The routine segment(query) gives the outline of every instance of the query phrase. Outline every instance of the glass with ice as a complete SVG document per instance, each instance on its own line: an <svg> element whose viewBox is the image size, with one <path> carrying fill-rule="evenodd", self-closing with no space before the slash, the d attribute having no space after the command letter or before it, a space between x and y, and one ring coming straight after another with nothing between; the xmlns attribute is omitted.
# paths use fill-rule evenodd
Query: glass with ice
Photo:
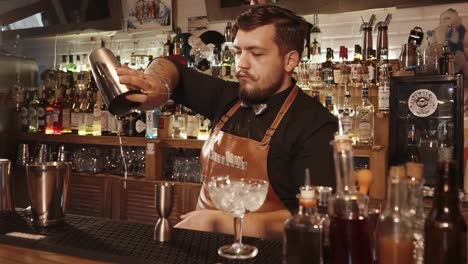
<svg viewBox="0 0 468 264"><path fill-rule="evenodd" d="M256 247L242 243L242 230L243 220L245 213L258 210L264 202L268 192L268 182L263 180L253 179L232 179L227 176L223 176L221 177L212 177L207 185L212 201L218 209L231 213L234 218L234 222L235 242L231 245L226 245L219 248L217 253L221 256L232 259L247 259L257 256L258 250Z"/></svg>

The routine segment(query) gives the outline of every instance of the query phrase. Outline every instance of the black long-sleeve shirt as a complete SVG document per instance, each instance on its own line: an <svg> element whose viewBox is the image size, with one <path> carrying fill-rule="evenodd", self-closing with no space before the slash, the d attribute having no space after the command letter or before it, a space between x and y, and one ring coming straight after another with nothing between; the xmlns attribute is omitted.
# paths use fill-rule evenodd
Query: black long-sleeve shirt
<svg viewBox="0 0 468 264"><path fill-rule="evenodd" d="M283 118L271 140L267 164L268 175L271 185L285 206L292 212L297 210L298 202L296 196L304 182L305 169L309 168L313 185L330 186L335 188L333 153L330 143L337 128L337 120L327 109L300 90L296 98ZM214 121L212 126L239 100L238 96L239 84L235 82L229 82L206 75L180 65L175 62L180 73L179 84L172 93L172 98L176 102L186 106ZM257 141L261 141L293 87L293 86L268 98L265 102L268 106L267 111L256 116L252 108L240 108L229 120L221 130L225 132Z"/></svg>

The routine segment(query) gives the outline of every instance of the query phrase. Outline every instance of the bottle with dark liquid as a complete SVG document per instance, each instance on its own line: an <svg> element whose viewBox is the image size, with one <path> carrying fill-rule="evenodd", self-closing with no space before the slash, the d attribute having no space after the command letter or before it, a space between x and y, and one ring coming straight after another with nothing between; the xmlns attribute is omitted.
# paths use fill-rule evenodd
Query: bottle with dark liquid
<svg viewBox="0 0 468 264"><path fill-rule="evenodd" d="M330 229L331 263L338 264L368 264L372 263L371 240L368 217L368 197L358 192L355 186L356 179L355 178L352 145L352 141L346 136L338 134L333 142L335 166L337 185L336 193L330 201L329 213L331 218Z"/></svg>
<svg viewBox="0 0 468 264"><path fill-rule="evenodd" d="M416 137L416 129L414 124L411 124L410 127L408 134L407 141L407 152L406 154L407 158L407 162L421 163L421 157L418 148Z"/></svg>
<svg viewBox="0 0 468 264"><path fill-rule="evenodd" d="M305 185L300 188L299 201L299 208L298 213L286 220L285 225L283 252L283 264L319 264L323 263L322 254L322 229L321 220L317 212L317 200L315 188L310 185L310 177L307 170L306 175Z"/></svg>
<svg viewBox="0 0 468 264"><path fill-rule="evenodd" d="M333 189L331 187L323 186L316 186L315 190L316 189L318 201L318 213L321 221L322 229L322 247L323 263L326 264L330 263L331 254L330 249L330 241L329 237L330 229L330 218L328 213L328 209L329 199L331 197Z"/></svg>
<svg viewBox="0 0 468 264"><path fill-rule="evenodd" d="M459 204L458 190L456 186L456 162L443 160L438 163L438 174L432 208L425 222L424 231L425 236L424 241L424 264L440 263L461 264L467 263L467 227L463 216L460 211Z"/></svg>
<svg viewBox="0 0 468 264"><path fill-rule="evenodd" d="M407 263L412 263L413 259L413 252L414 248L412 232L412 222L407 210L408 198L408 186L405 180L406 176L405 167L401 166L391 166L387 189L387 195L386 206L378 224L378 234L379 236L377 249L378 251L378 259L380 264Z"/></svg>

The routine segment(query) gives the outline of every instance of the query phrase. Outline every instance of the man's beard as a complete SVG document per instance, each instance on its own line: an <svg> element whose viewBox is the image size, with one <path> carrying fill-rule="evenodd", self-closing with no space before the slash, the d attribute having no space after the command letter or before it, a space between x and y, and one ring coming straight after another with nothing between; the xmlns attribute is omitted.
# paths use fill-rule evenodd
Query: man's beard
<svg viewBox="0 0 468 264"><path fill-rule="evenodd" d="M277 92L281 88L282 80L280 76L276 75L277 77L268 83L266 87L250 87L250 90L246 86L246 81L241 79L239 81L240 86L239 93L239 97L244 103L251 104L255 104L263 102L269 97ZM248 77L253 80L250 76Z"/></svg>

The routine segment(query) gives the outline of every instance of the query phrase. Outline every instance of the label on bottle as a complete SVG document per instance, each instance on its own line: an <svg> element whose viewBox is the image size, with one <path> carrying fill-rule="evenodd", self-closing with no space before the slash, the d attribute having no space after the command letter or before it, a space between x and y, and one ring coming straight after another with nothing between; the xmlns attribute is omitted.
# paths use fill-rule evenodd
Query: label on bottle
<svg viewBox="0 0 468 264"><path fill-rule="evenodd" d="M146 114L146 137L149 138L154 138L156 137L154 132L157 131L157 127L155 126L154 121L153 111L147 111Z"/></svg>
<svg viewBox="0 0 468 264"><path fill-rule="evenodd" d="M408 101L408 107L412 114L418 117L426 117L432 115L436 110L438 106L438 100L436 95L432 91L425 89L419 89L414 92L409 96Z"/></svg>
<svg viewBox="0 0 468 264"><path fill-rule="evenodd" d="M28 107L24 106L22 108L21 106L20 112L21 124L25 126L28 126L28 121L29 123L28 118Z"/></svg>
<svg viewBox="0 0 468 264"><path fill-rule="evenodd" d="M389 87L387 86L380 86L378 92L378 107L379 111L388 111L389 109L389 98L390 94Z"/></svg>
<svg viewBox="0 0 468 264"><path fill-rule="evenodd" d="M92 113L84 113L84 120L85 126L87 131L92 131L94 117Z"/></svg>
<svg viewBox="0 0 468 264"><path fill-rule="evenodd" d="M372 65L367 66L368 68L368 79L369 81L373 81L375 78L375 69L374 65L370 64Z"/></svg>
<svg viewBox="0 0 468 264"><path fill-rule="evenodd" d="M71 129L74 130L78 130L79 128L80 123L81 119L80 113L74 112L73 112L70 114L71 118Z"/></svg>
<svg viewBox="0 0 468 264"><path fill-rule="evenodd" d="M62 126L64 130L71 129L71 116L70 109L63 109L62 112Z"/></svg>
<svg viewBox="0 0 468 264"><path fill-rule="evenodd" d="M110 117L108 116L110 115L109 111L105 110L101 110L100 116L101 130L104 131L112 131L110 130L109 121Z"/></svg>
<svg viewBox="0 0 468 264"><path fill-rule="evenodd" d="M322 70L322 80L325 80L326 81L330 76L333 77L333 70L330 68L325 68L323 69Z"/></svg>
<svg viewBox="0 0 468 264"><path fill-rule="evenodd" d="M114 133L118 131L118 120L116 116L112 115L109 112L108 119L108 127L109 131L113 132Z"/></svg>
<svg viewBox="0 0 468 264"><path fill-rule="evenodd" d="M359 123L358 130L360 139L361 138L367 138L371 136L371 123L366 120L361 120Z"/></svg>
<svg viewBox="0 0 468 264"><path fill-rule="evenodd" d="M144 123L142 120L137 120L135 126L136 132L140 134L144 131L145 131L146 127L145 121Z"/></svg>
<svg viewBox="0 0 468 264"><path fill-rule="evenodd" d="M345 134L349 134L352 130L353 126L353 124L351 116L343 116L341 119L343 130L343 131Z"/></svg>
<svg viewBox="0 0 468 264"><path fill-rule="evenodd" d="M198 137L199 125L199 121L197 116L188 116L187 119L187 137L196 138Z"/></svg>
<svg viewBox="0 0 468 264"><path fill-rule="evenodd" d="M53 120L54 123L58 123L59 122L60 110L58 109L54 109L53 112L52 116Z"/></svg>
<svg viewBox="0 0 468 264"><path fill-rule="evenodd" d="M342 74L341 73L341 69L335 69L334 71L333 69L334 82L337 83L341 83Z"/></svg>

